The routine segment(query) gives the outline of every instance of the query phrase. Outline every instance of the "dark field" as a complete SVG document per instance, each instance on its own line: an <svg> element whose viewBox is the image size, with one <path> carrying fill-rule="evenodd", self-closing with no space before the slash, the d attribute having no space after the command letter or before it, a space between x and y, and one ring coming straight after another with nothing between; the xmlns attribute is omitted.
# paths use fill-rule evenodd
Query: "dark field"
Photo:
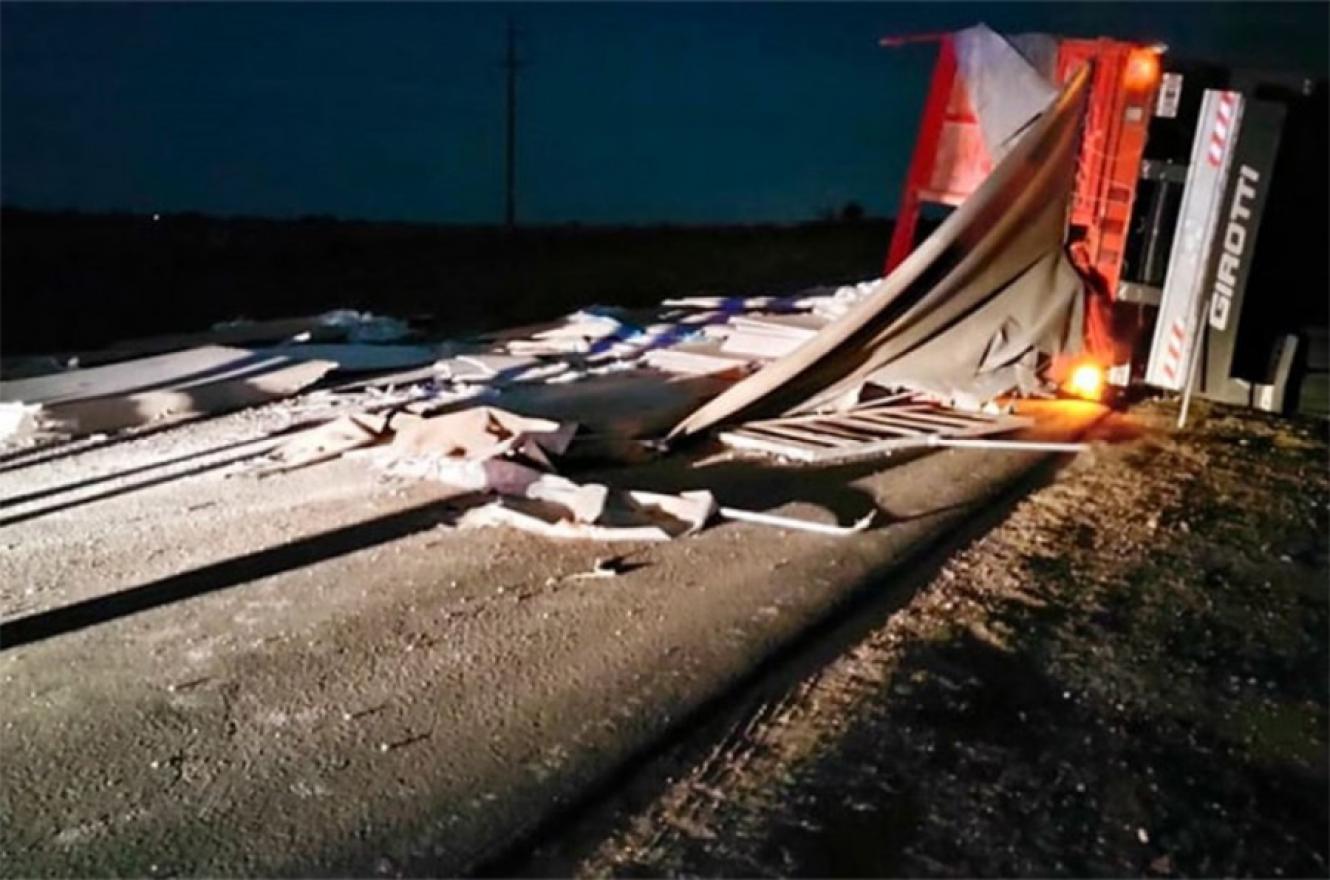
<svg viewBox="0 0 1330 880"><path fill-rule="evenodd" d="M193 215L162 216L52 214L6 209L1 220L4 244L0 274L4 290L0 345L6 354L88 349L122 338L203 328L220 320L290 316L346 307L407 316L430 315L435 325L450 332L490 329L552 317L589 304L648 305L670 296L701 294L783 293L813 285L862 280L879 274L891 227L889 221L824 222L793 226L606 228L559 227L520 229L513 233L487 228L306 220L217 219Z"/></svg>

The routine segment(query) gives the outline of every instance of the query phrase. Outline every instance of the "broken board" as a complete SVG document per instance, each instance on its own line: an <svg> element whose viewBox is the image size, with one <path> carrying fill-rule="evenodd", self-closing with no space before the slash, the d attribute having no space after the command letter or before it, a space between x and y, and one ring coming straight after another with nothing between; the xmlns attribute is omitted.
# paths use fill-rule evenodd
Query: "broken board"
<svg viewBox="0 0 1330 880"><path fill-rule="evenodd" d="M40 405L42 420L56 430L76 435L124 429L171 417L190 417L224 412L287 397L316 382L337 365L328 361L299 359L257 351L216 346L206 347L9 382L0 382L0 401Z"/></svg>
<svg viewBox="0 0 1330 880"><path fill-rule="evenodd" d="M906 449L926 447L943 438L970 438L1014 431L1030 426L1032 419L1006 414L996 415L961 411L918 399L894 397L859 405L845 412L796 416L751 422L719 434L719 440L732 449L766 454L804 463L821 463L862 459Z"/></svg>

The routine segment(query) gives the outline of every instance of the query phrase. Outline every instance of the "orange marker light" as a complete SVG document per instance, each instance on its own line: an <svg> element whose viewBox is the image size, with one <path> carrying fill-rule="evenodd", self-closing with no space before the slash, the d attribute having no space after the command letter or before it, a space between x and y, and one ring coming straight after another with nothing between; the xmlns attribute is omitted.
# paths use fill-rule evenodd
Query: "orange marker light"
<svg viewBox="0 0 1330 880"><path fill-rule="evenodd" d="M1074 369L1064 386L1066 391L1076 396L1090 400L1100 400L1104 384L1104 373L1100 367L1091 363L1083 363Z"/></svg>
<svg viewBox="0 0 1330 880"><path fill-rule="evenodd" d="M1157 53L1150 49L1136 49L1131 52L1127 60L1123 76L1124 84L1127 88L1138 91L1146 91L1154 86L1160 76L1160 65Z"/></svg>

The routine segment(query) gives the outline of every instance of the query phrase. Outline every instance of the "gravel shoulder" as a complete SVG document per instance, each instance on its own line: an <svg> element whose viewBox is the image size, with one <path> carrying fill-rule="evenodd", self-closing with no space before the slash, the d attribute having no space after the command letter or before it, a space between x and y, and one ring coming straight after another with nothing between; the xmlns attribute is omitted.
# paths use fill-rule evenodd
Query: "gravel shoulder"
<svg viewBox="0 0 1330 880"><path fill-rule="evenodd" d="M956 555L897 612L831 659L735 720L720 745L574 849L548 843L525 870L591 876L1179 876L1190 875L1327 876L1328 806L1327 536L1330 493L1324 423L1295 422L1204 404L1187 432L1173 432L1174 406L1155 401L1111 418L1102 428L1120 442L1097 445L1020 503L1003 523Z"/></svg>

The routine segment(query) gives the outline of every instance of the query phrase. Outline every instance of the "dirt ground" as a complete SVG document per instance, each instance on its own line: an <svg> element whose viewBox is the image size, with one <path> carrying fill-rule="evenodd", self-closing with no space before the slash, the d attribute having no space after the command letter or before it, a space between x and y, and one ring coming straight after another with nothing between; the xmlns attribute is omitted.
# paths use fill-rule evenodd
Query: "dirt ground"
<svg viewBox="0 0 1330 880"><path fill-rule="evenodd" d="M1029 876L1327 876L1327 591L1327 506L1330 502L1325 425L1204 406L1185 434L1172 431L1173 405L1147 401L1110 425L1126 443L1096 445L1018 505L1004 523L955 556L898 612L843 654L750 713L714 750L642 807L619 817L572 861L539 863L537 871L594 876Z"/></svg>

